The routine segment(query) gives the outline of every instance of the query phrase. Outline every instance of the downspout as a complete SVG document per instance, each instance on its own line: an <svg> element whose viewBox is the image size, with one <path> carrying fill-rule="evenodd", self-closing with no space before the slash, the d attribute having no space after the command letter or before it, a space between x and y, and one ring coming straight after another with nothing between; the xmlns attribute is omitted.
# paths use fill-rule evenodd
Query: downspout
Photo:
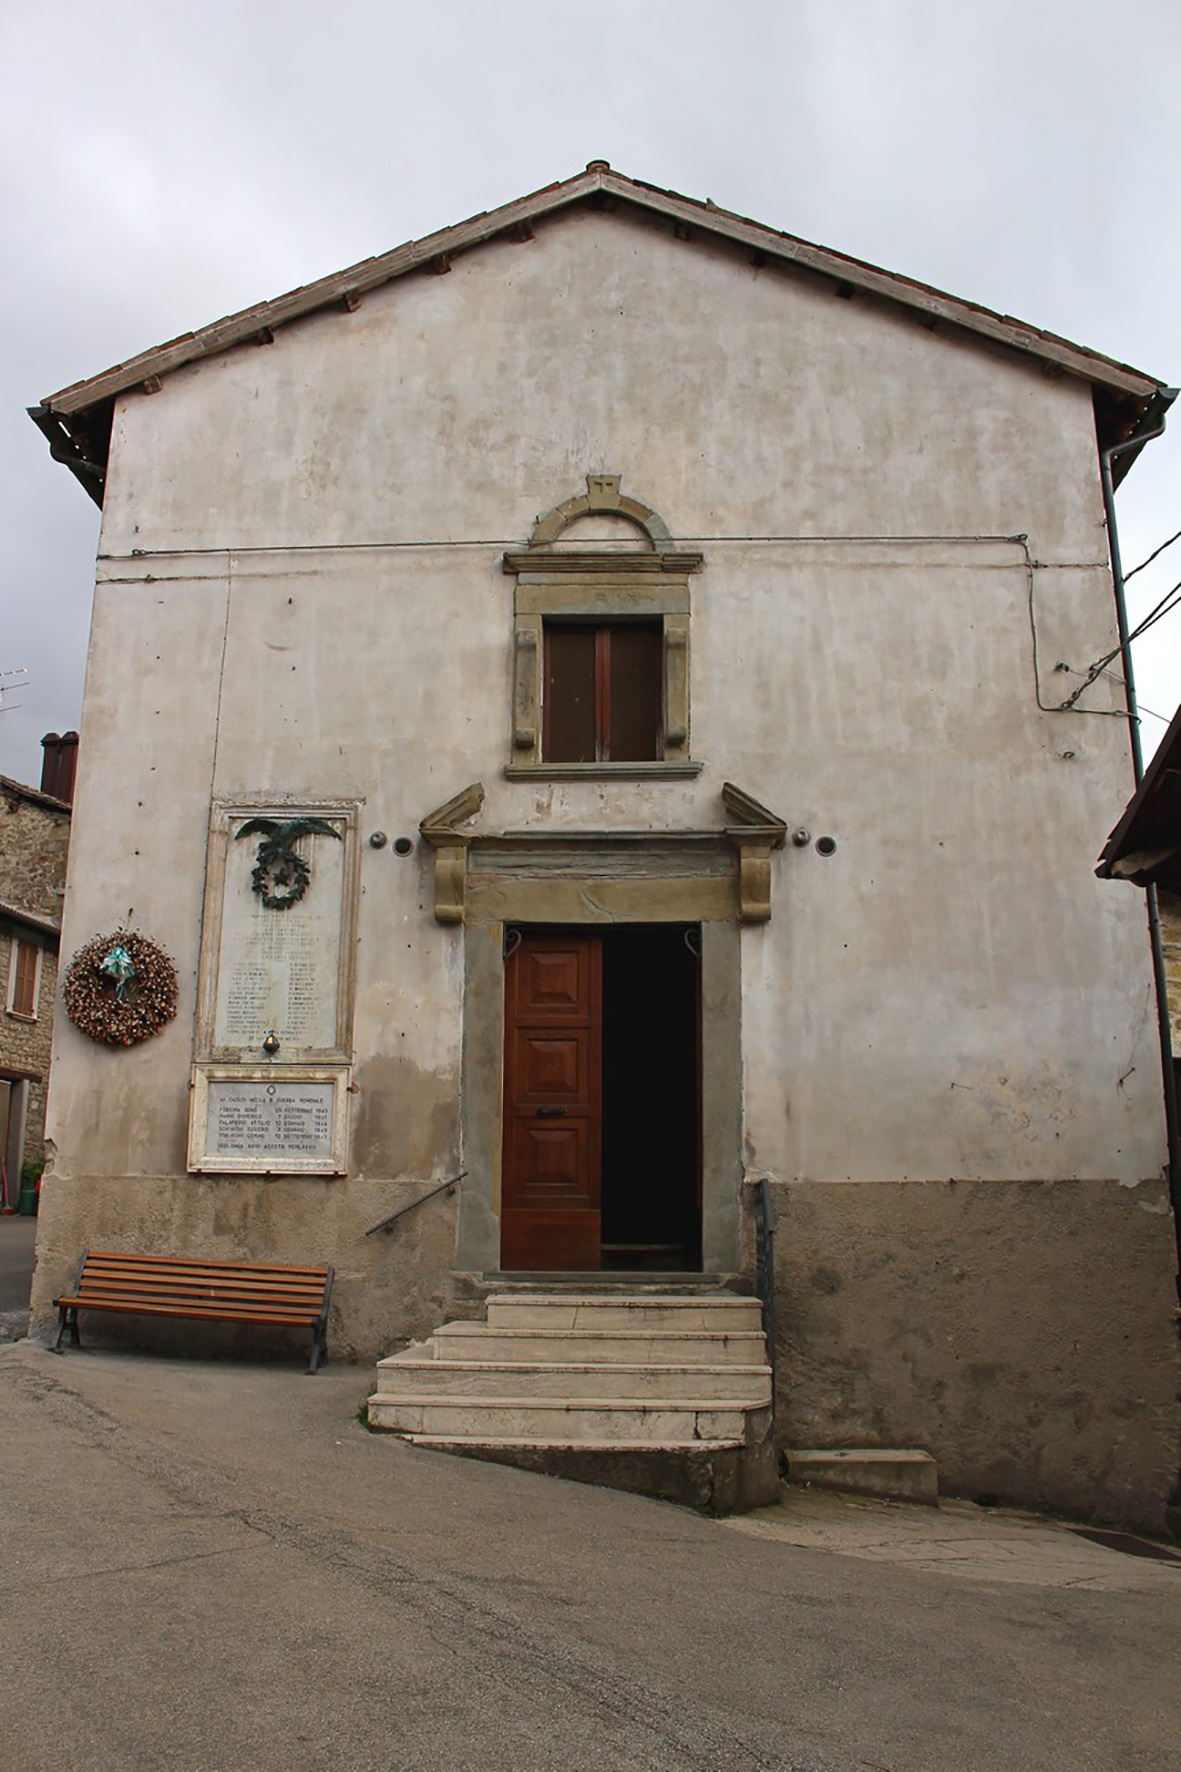
<svg viewBox="0 0 1181 1772"><path fill-rule="evenodd" d="M1135 785L1138 789L1144 773L1139 717L1132 662L1123 573L1114 500L1113 463L1117 457L1164 434L1167 412L1179 390L1162 388L1146 415L1147 425L1123 441L1100 450L1101 477L1116 607L1120 651L1131 742ZM1158 1013L1158 1025L1166 1121L1169 1193L1172 1207L1178 1266L1175 1283L1181 1300L1181 1138L1167 994L1167 983L1156 886L1150 882L1146 887L1149 936Z"/></svg>

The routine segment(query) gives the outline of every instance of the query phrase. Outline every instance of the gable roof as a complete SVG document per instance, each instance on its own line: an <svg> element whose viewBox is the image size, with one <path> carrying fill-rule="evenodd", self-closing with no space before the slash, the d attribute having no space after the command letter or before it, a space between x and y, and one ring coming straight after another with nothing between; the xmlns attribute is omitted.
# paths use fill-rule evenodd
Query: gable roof
<svg viewBox="0 0 1181 1772"><path fill-rule="evenodd" d="M531 238L534 225L575 206L630 210L671 229L680 239L716 239L748 251L757 265L771 264L831 281L842 294L868 293L917 312L929 328L950 327L1038 359L1048 374L1075 376L1093 387L1101 444L1126 440L1158 405L1165 385L1151 376L1063 338L916 281L816 245L704 202L629 178L596 159L579 174L470 219L178 337L48 397L28 412L49 440L52 457L65 463L101 505L114 401L129 391L155 392L166 374L244 343L268 343L278 327L332 306L355 307L366 293L413 271L446 269L454 256L498 237ZM1126 472L1137 451L1127 450L1116 474Z"/></svg>

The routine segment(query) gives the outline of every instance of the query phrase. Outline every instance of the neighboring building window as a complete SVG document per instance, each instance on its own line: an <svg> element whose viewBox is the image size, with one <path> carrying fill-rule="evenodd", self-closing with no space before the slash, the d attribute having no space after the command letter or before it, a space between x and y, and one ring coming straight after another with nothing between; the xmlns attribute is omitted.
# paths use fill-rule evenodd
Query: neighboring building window
<svg viewBox="0 0 1181 1772"><path fill-rule="evenodd" d="M13 939L9 980L9 1009L12 1014L32 1019L36 1017L41 951L39 947L19 939Z"/></svg>
<svg viewBox="0 0 1181 1772"><path fill-rule="evenodd" d="M659 761L663 756L663 695L664 649L662 624L653 622L603 625L544 623L543 733L542 754L544 761L560 763L637 762Z"/></svg>

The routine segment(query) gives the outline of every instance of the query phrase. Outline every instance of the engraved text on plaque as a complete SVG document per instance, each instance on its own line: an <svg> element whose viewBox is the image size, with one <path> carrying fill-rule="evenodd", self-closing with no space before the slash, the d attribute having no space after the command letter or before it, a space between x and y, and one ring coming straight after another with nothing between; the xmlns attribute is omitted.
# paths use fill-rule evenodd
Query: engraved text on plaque
<svg viewBox="0 0 1181 1772"><path fill-rule="evenodd" d="M333 1153L333 1085L329 1082L268 1082L245 1081L210 1081L208 1097L208 1124L206 1150L209 1157L234 1157L262 1163L270 1159L281 1169L284 1159L331 1158Z"/></svg>

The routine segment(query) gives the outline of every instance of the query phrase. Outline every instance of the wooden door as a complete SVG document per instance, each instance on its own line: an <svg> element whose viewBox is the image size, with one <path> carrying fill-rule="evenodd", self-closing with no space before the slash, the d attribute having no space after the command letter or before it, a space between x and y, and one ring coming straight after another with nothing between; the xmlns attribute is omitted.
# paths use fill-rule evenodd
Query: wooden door
<svg viewBox="0 0 1181 1772"><path fill-rule="evenodd" d="M507 1270L586 1270L600 1267L601 1027L602 948L597 935L523 935L506 963L505 1077L501 1266Z"/></svg>

